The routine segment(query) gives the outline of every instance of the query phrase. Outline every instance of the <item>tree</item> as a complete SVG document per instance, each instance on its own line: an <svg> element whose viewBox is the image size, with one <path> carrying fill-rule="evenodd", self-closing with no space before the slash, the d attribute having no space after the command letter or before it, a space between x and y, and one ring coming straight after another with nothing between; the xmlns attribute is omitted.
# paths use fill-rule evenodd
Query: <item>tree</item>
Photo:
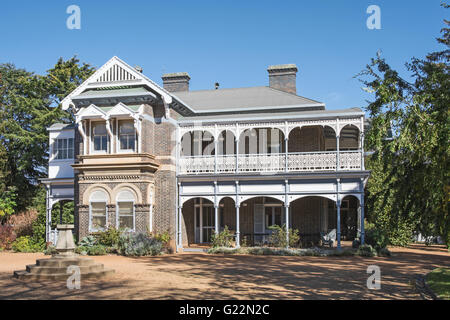
<svg viewBox="0 0 450 320"><path fill-rule="evenodd" d="M22 69L18 69L12 64L0 64L0 117L2 121L0 125L0 171L1 179L0 188L2 192L14 186L17 197L15 206L15 210L23 210L29 205L37 190L39 179L45 177L47 173L48 155L49 148L47 127L56 122L72 122L73 118L72 114L61 109L60 103L63 98L78 86L94 72L93 68L87 64L80 64L78 58L74 57L66 61L60 58L54 67L44 75L37 75Z"/></svg>
<svg viewBox="0 0 450 320"><path fill-rule="evenodd" d="M449 110L450 102L450 89L449 68L450 21L444 20L446 27L441 30L442 36L437 41L445 46L445 50L428 54L424 59L412 58L406 67L414 81L408 81L399 76L398 72L392 69L379 52L357 77L365 84L365 90L375 95L375 100L370 102L365 109L371 120L371 127L366 134L366 148L375 151L366 163L372 172L367 186L368 196L368 218L387 233L392 244L406 245L410 240L413 232L421 232L424 236L439 235L450 245L450 231L448 205L448 192L450 172L450 150L449 146L450 116ZM393 135L392 139L387 139L390 130ZM446 9L450 6L443 4Z"/></svg>

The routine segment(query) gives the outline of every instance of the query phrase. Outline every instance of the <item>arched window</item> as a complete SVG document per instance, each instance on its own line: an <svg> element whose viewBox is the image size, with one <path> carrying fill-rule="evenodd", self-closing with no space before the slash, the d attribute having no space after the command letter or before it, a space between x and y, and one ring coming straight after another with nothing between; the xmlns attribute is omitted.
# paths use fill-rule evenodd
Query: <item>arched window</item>
<svg viewBox="0 0 450 320"><path fill-rule="evenodd" d="M106 229L107 225L107 211L106 207L107 203L107 195L104 191L100 190L96 190L91 194L90 199L90 211L89 228L90 232L94 232Z"/></svg>
<svg viewBox="0 0 450 320"><path fill-rule="evenodd" d="M123 229L130 231L135 231L135 212L134 207L135 199L134 194L130 190L124 189L118 193L116 201L117 201L117 227Z"/></svg>

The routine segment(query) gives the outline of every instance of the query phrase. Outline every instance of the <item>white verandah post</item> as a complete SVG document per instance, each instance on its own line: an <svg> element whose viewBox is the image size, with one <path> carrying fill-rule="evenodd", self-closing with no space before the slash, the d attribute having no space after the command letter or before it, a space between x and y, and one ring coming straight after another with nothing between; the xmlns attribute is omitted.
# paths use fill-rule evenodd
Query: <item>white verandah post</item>
<svg viewBox="0 0 450 320"><path fill-rule="evenodd" d="M215 219L215 234L218 235L219 233L219 221L218 214L219 204L217 201L217 181L215 181L214 184L214 201Z"/></svg>
<svg viewBox="0 0 450 320"><path fill-rule="evenodd" d="M238 187L239 189L239 182L237 181L235 182L236 186L236 197L235 201L236 213L236 238L235 240L236 244L236 248L240 248L240 209L239 192Z"/></svg>
<svg viewBox="0 0 450 320"><path fill-rule="evenodd" d="M289 248L289 208L288 191L289 186L288 184L288 180L285 180L285 199L284 203L285 211L285 217L286 235L286 248Z"/></svg>
<svg viewBox="0 0 450 320"><path fill-rule="evenodd" d="M361 179L362 191L360 203L360 239L361 245L364 244L365 239L364 220L364 188L363 179Z"/></svg>
<svg viewBox="0 0 450 320"><path fill-rule="evenodd" d="M337 236L337 248L340 249L341 249L341 229L340 222L341 214L340 216L341 210L341 206L340 193L339 195L340 189L340 179L337 179L337 199L336 203L337 211L337 224L336 228L337 232L336 238Z"/></svg>

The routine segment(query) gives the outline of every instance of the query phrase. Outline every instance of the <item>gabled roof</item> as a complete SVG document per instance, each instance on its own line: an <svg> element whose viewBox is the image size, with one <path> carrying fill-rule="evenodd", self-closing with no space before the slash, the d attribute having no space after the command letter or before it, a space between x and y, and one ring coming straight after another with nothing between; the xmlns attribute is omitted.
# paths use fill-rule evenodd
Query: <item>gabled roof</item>
<svg viewBox="0 0 450 320"><path fill-rule="evenodd" d="M126 105L122 103L119 103L116 105L108 111L106 112L107 116L117 116L128 115L132 115L136 112L135 111L131 109Z"/></svg>
<svg viewBox="0 0 450 320"><path fill-rule="evenodd" d="M237 88L227 89L207 90L175 92L173 94L175 99L180 99L185 102L198 113L235 112L268 109L279 109L302 108L305 110L321 110L325 109L325 105L320 102L300 96L268 87L262 86L260 87Z"/></svg>
<svg viewBox="0 0 450 320"><path fill-rule="evenodd" d="M76 114L77 118L82 118L80 117L87 118L95 118L102 117L106 116L106 113L94 104L92 104L85 108L82 109Z"/></svg>
<svg viewBox="0 0 450 320"><path fill-rule="evenodd" d="M172 101L172 95L166 90L162 88L143 74L139 72L117 57L115 56L101 67L92 75L66 97L62 100L62 106L63 110L67 110L72 104L73 106L72 98L78 96L88 89L93 88L107 87L138 86L146 85L161 96L163 100L166 104L170 104Z"/></svg>

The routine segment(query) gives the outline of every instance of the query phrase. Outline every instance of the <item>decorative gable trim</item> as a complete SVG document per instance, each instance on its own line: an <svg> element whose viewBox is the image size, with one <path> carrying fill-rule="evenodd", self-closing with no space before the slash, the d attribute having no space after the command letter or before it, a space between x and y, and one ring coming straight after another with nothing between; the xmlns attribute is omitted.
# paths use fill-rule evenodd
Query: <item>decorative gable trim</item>
<svg viewBox="0 0 450 320"><path fill-rule="evenodd" d="M128 85L146 85L160 95L165 105L172 103L172 95L167 91L120 59L118 57L114 56L78 87L62 100L62 109L66 110L71 107L75 107L72 101L72 97L76 96L83 92L88 88L109 87L114 87Z"/></svg>
<svg viewBox="0 0 450 320"><path fill-rule="evenodd" d="M106 115L106 113L95 105L93 103L86 108L82 109L76 114L76 118L78 119L87 118L92 118L105 117Z"/></svg>
<svg viewBox="0 0 450 320"><path fill-rule="evenodd" d="M137 113L132 110L126 105L121 102L120 102L107 112L106 114L108 117L115 116L129 115L131 116Z"/></svg>

